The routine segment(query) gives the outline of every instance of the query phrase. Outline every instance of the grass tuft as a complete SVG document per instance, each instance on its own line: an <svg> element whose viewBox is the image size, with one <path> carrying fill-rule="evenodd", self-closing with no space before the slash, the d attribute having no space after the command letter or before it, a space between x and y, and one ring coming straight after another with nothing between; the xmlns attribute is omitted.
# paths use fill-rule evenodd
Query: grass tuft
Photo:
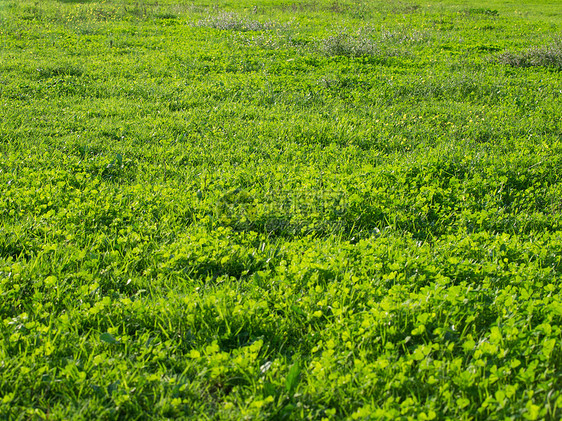
<svg viewBox="0 0 562 421"><path fill-rule="evenodd" d="M469 16L480 15L495 17L499 16L499 12L496 10L491 9L487 8L480 7L478 8L469 8L464 10L464 14Z"/></svg>
<svg viewBox="0 0 562 421"><path fill-rule="evenodd" d="M326 38L321 41L320 49L326 56L346 56L351 57L372 56L381 55L383 51L381 47L380 43L363 34L355 36L350 35L344 32L340 32L335 35Z"/></svg>
<svg viewBox="0 0 562 421"><path fill-rule="evenodd" d="M386 57L399 55L400 51L392 46L419 44L425 42L428 38L425 32L419 31L409 31L403 28L391 30L383 30L378 34L371 28L362 28L355 34L350 34L345 31L341 31L334 35L326 38L322 40L319 48L326 56L345 56L350 57L373 56L386 56Z"/></svg>
<svg viewBox="0 0 562 421"><path fill-rule="evenodd" d="M408 31L403 29L396 29L392 30L383 30L380 36L382 42L389 43L396 43L400 44L407 43L421 43L428 40L428 35L426 32L417 30L412 31Z"/></svg>
<svg viewBox="0 0 562 421"><path fill-rule="evenodd" d="M558 69L562 69L562 39L559 39L547 46L532 48L522 52L513 52L509 51L499 55L498 60L500 63L514 67L521 67L525 68L530 67L549 67Z"/></svg>
<svg viewBox="0 0 562 421"><path fill-rule="evenodd" d="M196 25L198 27L206 27L224 30L241 31L241 32L270 30L279 25L275 22L271 21L262 22L250 19L246 17L242 17L235 13L222 13L216 16L210 16L205 19L199 20Z"/></svg>

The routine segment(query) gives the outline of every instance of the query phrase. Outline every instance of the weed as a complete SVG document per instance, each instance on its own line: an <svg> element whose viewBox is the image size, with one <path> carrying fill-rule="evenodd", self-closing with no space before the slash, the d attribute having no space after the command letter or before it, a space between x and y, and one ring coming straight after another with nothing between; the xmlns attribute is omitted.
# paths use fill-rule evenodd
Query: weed
<svg viewBox="0 0 562 421"><path fill-rule="evenodd" d="M340 32L337 34L329 37L322 40L320 46L320 50L325 54L329 56L346 56L350 57L373 56L381 55L382 51L381 46L370 37L361 34L355 37L344 32Z"/></svg>
<svg viewBox="0 0 562 421"><path fill-rule="evenodd" d="M274 21L261 22L244 17L240 17L237 13L233 13L224 12L216 16L210 16L206 19L200 20L196 23L196 26L203 27L208 27L223 30L230 30L246 32L247 31L259 31L270 30L279 25Z"/></svg>
<svg viewBox="0 0 562 421"><path fill-rule="evenodd" d="M513 52L509 51L501 54L498 57L498 61L502 64L508 65L514 67L548 67L558 69L562 69L562 40L557 40L547 46L530 48L522 52Z"/></svg>
<svg viewBox="0 0 562 421"><path fill-rule="evenodd" d="M483 8L479 7L480 8L469 8L464 10L463 12L467 15L482 15L486 16L495 17L499 16L499 12L496 10L487 8Z"/></svg>

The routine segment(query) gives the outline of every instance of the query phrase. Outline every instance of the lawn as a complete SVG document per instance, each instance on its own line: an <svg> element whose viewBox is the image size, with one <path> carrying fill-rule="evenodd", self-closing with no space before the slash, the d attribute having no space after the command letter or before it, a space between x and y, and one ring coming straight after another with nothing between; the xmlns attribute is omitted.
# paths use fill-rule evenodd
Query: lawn
<svg viewBox="0 0 562 421"><path fill-rule="evenodd" d="M562 413L562 1L480 1L236 0L0 0L0 418L10 420L174 419L369 420L559 420Z"/></svg>

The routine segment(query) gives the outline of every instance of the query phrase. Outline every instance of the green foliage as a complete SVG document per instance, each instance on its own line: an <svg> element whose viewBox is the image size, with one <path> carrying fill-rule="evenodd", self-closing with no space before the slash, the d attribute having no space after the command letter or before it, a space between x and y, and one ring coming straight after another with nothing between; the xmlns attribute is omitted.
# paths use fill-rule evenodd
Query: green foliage
<svg viewBox="0 0 562 421"><path fill-rule="evenodd" d="M462 7L446 2L423 4L394 1L209 2L146 1L0 0L0 419L498 419L560 419L562 415L562 302L560 295L562 272L562 185L560 19L547 3L464 2Z"/></svg>

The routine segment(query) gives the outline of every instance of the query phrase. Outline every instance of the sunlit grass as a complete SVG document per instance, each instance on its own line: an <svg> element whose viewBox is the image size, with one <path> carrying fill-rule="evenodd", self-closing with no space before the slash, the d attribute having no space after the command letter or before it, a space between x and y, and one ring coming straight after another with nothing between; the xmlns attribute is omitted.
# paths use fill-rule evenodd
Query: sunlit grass
<svg viewBox="0 0 562 421"><path fill-rule="evenodd" d="M560 20L545 3L413 3L394 1L217 2L0 0L0 419L560 419L561 319L561 125Z"/></svg>

